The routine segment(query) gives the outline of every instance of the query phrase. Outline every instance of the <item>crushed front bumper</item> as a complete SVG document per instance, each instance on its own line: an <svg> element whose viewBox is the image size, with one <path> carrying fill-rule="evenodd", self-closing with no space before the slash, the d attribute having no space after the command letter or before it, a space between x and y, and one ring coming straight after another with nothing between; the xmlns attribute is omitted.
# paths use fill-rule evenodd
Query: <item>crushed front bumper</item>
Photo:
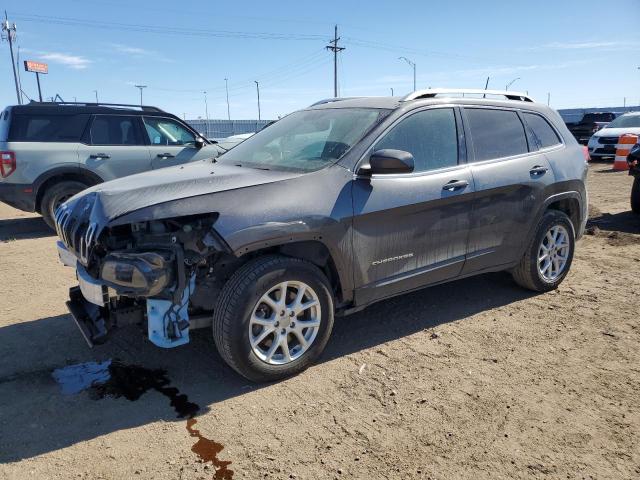
<svg viewBox="0 0 640 480"><path fill-rule="evenodd" d="M95 344L100 344L106 341L109 327L104 310L104 307L100 307L86 300L79 286L73 287L69 291L69 300L65 303L87 344L91 347Z"/></svg>

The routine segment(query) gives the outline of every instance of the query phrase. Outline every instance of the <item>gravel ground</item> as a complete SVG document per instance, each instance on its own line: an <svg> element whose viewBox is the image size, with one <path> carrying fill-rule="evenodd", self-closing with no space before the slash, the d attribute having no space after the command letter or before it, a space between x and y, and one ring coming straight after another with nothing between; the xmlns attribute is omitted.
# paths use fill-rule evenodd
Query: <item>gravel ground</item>
<svg viewBox="0 0 640 480"><path fill-rule="evenodd" d="M640 219L629 212L630 176L610 171L610 165L598 163L591 165L589 183L591 211L590 233L579 242L571 273L557 291L540 296L516 287L507 274L492 274L450 283L383 302L358 314L338 320L328 348L318 364L293 379L265 386L250 385L223 365L215 350L209 331L198 331L189 345L169 352L152 347L133 327L120 330L109 344L89 350L64 308L68 288L75 284L73 271L58 263L53 238L39 217L0 206L0 479L156 479L269 478L328 479L577 478L640 478L640 298L636 293L640 272ZM51 371L69 365L110 359L151 369L165 369L172 388L154 387L134 401L106 388L64 396ZM195 422L177 418L170 398L185 400L181 393L201 407Z"/></svg>

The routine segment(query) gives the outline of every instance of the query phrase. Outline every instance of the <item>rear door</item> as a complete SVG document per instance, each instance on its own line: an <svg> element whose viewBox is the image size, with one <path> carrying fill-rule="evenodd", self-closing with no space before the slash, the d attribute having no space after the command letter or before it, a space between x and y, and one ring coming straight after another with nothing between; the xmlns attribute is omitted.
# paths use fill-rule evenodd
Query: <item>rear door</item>
<svg viewBox="0 0 640 480"><path fill-rule="evenodd" d="M217 156L218 150L214 145L207 145L199 149L195 145L195 137L194 133L175 120L166 117L146 116L143 118L146 140L149 146L152 166L156 169L177 165L193 161Z"/></svg>
<svg viewBox="0 0 640 480"><path fill-rule="evenodd" d="M522 254L529 230L538 208L544 199L547 187L554 183L554 173L546 157L527 135L521 114L517 110L483 107L467 107L463 110L469 148L469 161L476 189L469 239L469 249L463 274L490 269L517 261Z"/></svg>
<svg viewBox="0 0 640 480"><path fill-rule="evenodd" d="M151 169L149 150L143 139L139 117L127 115L98 114L93 117L89 130L86 136L86 143L79 146L78 153L80 163L96 173L105 181L147 171Z"/></svg>
<svg viewBox="0 0 640 480"><path fill-rule="evenodd" d="M414 156L415 172L407 174L383 174L355 178L353 186L354 220L353 242L355 260L356 301L359 305L425 285L453 278L459 274L464 264L472 200L473 182L469 167L464 162L462 153L464 146L460 118L453 107L426 109L411 113L396 122L371 148L369 153L381 149L396 149L410 152ZM454 181L458 187L451 187Z"/></svg>

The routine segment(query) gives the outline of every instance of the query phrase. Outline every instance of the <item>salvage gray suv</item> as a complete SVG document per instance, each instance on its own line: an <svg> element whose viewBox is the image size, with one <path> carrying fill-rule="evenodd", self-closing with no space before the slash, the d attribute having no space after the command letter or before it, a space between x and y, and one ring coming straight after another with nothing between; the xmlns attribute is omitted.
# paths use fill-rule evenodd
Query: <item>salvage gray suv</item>
<svg viewBox="0 0 640 480"><path fill-rule="evenodd" d="M274 380L299 372L319 357L329 339L335 316L355 312L377 301L424 287L481 273L508 270L522 287L541 292L555 289L569 272L576 239L582 235L587 216L586 165L582 150L555 112L520 93L475 91L425 90L400 98L329 99L285 117L214 160L206 160L104 183L89 189L62 205L56 216L61 261L76 268L80 286L70 289L69 309L89 344L104 342L115 328L134 323L146 325L149 340L162 348L188 343L190 329L212 325L214 341L223 359L239 373L254 381Z"/></svg>

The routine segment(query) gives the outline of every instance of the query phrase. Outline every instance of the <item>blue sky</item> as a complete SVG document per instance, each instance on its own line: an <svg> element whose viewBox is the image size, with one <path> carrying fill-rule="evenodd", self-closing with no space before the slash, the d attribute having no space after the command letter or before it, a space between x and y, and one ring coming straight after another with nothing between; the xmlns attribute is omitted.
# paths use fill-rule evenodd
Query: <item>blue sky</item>
<svg viewBox="0 0 640 480"><path fill-rule="evenodd" d="M406 56L417 63L417 86L483 88L487 76L491 76L489 87L503 89L508 82L520 76L510 89L526 91L539 101L546 102L548 91L554 108L622 105L624 96L629 106L640 104L640 0L503 2L353 1L243 1L237 2L145 0L5 0L2 5L17 25L21 59L48 61L50 74L42 77L43 96L61 95L65 100L92 101L96 89L102 102L139 103L139 93L134 84L146 84L144 103L158 106L183 117L205 117L204 90L207 94L210 118L226 118L225 77L229 84L231 118L238 119L257 118L255 79L260 82L262 118L274 118L333 95L333 56L324 49L337 23L346 49L340 56L339 69L340 94L344 96L375 95L404 94L412 89L412 68L397 57ZM8 45L2 42L0 57L0 104L16 104ZM34 74L21 72L23 88L31 98L38 95Z"/></svg>

